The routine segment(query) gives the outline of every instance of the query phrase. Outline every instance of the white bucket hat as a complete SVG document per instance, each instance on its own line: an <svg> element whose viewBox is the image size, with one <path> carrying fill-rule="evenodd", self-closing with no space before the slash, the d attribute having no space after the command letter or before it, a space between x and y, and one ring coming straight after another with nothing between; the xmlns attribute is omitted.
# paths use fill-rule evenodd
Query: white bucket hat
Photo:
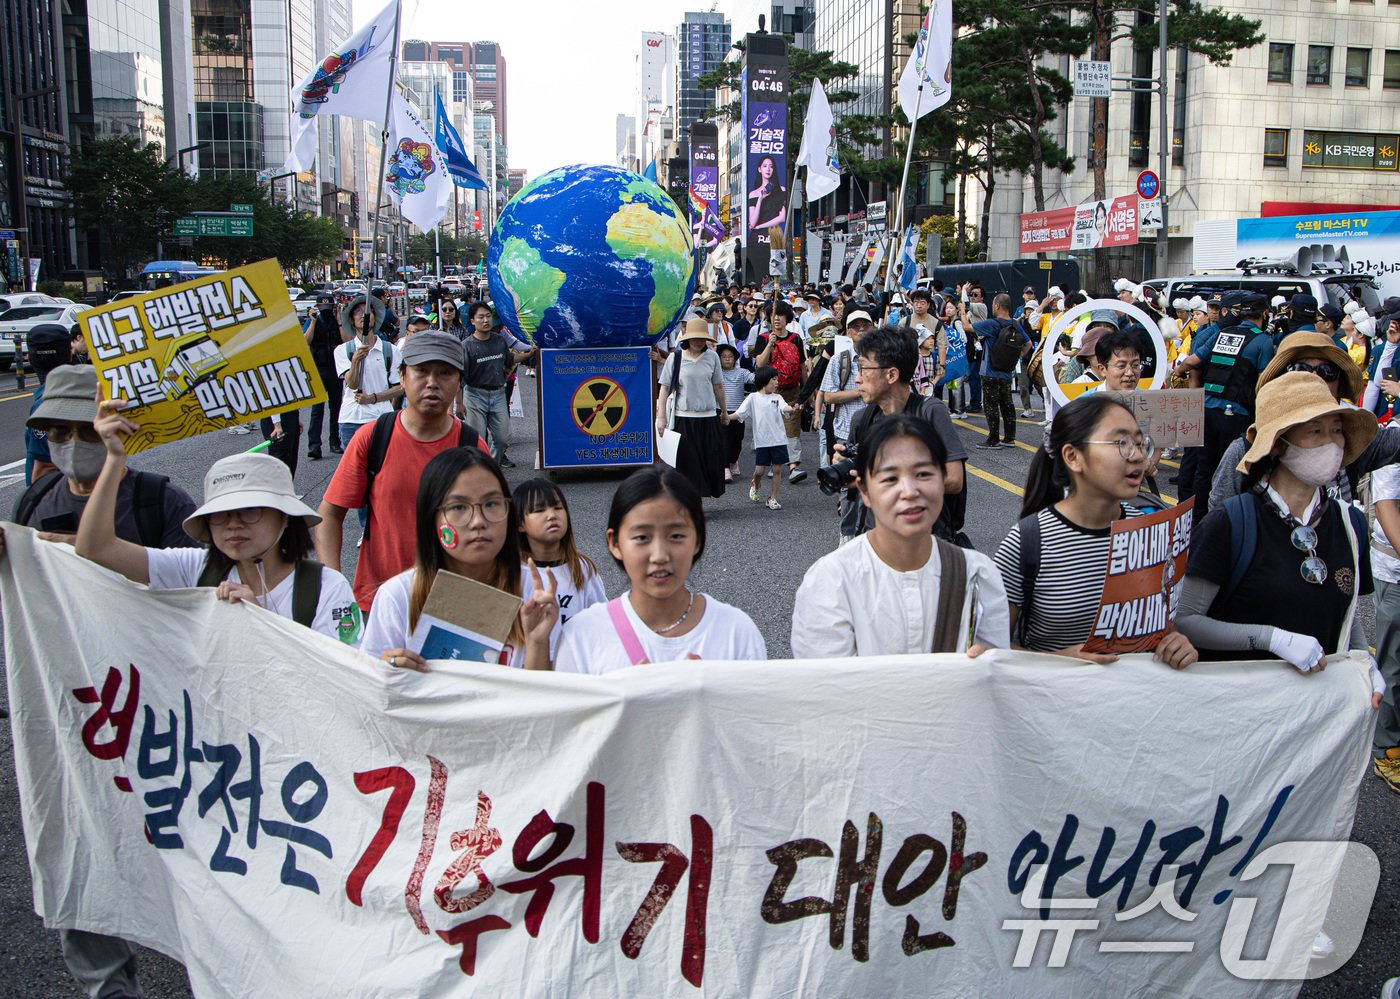
<svg viewBox="0 0 1400 999"><path fill-rule="evenodd" d="M206 474L204 486L205 502L184 521L184 530L193 539L212 544L208 524L209 514L261 507L271 508L292 517L302 517L310 529L323 519L301 500L295 492L291 472L282 461L269 455L257 453L245 453L226 457L214 463Z"/></svg>

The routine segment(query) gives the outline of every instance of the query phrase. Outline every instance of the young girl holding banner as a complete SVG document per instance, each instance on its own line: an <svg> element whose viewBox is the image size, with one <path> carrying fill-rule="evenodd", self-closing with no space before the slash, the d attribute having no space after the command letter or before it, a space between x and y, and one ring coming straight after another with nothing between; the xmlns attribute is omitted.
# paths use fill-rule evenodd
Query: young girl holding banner
<svg viewBox="0 0 1400 999"><path fill-rule="evenodd" d="M512 510L509 486L495 461L477 448L453 448L436 455L425 467L416 498L416 553L414 566L383 583L375 596L360 649L394 667L427 671L425 658L407 647L440 569L457 574L518 597L522 592L517 523ZM507 642L507 665L529 669L550 669L550 635L558 615L555 579L546 572L547 586L533 562L528 563L534 591L522 605Z"/></svg>
<svg viewBox="0 0 1400 999"><path fill-rule="evenodd" d="M606 536L609 551L631 580L631 591L605 604L596 604L571 618L564 629L555 665L557 671L600 674L632 665L690 659L734 660L767 659L765 644L753 621L743 611L688 588L689 573L705 548L705 519L701 497L686 477L668 467L636 471L618 488L611 505Z"/></svg>
<svg viewBox="0 0 1400 999"><path fill-rule="evenodd" d="M1146 469L1156 450L1151 438L1144 437L1132 412L1109 395L1097 393L1080 396L1054 415L1047 443L1033 457L1025 491L1021 520L999 546L994 560L1004 579L1009 608L1013 646L1104 663L1113 662L1117 656L1084 652L1082 646L1093 630L1108 565L1112 521L1141 514L1131 503L1137 497ZM1180 669L1196 661L1198 653L1182 633L1171 630L1157 645L1153 658Z"/></svg>
<svg viewBox="0 0 1400 999"><path fill-rule="evenodd" d="M205 502L183 522L188 536L211 545L207 548L152 549L118 538L115 528L117 499L128 458L123 437L138 430L140 426L120 414L125 402L99 400L95 426L108 454L79 526L76 542L78 554L153 589L213 586L219 599L231 602L248 601L350 645L359 639L360 615L344 576L315 562L310 528L322 519L297 497L287 465L267 454L245 453L219 459L205 476Z"/></svg>

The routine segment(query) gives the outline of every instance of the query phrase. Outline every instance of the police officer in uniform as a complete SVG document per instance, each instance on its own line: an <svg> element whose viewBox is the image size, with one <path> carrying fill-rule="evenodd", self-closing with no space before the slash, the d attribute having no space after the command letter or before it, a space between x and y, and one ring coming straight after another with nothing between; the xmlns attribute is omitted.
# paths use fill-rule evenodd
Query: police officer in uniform
<svg viewBox="0 0 1400 999"><path fill-rule="evenodd" d="M1253 421L1257 378L1274 354L1274 344L1263 327L1268 311L1268 299L1262 294L1235 289L1222 296L1221 329L1190 355L1204 368L1205 410L1204 446L1198 456L1194 482L1197 518L1207 514L1211 481L1222 456L1232 441L1243 435Z"/></svg>

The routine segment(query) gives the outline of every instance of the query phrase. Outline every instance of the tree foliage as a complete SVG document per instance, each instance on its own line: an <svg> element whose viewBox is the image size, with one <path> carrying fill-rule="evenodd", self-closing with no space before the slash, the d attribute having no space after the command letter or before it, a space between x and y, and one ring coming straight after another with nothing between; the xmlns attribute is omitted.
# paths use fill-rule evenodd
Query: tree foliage
<svg viewBox="0 0 1400 999"><path fill-rule="evenodd" d="M68 158L69 170L64 184L72 195L72 212L78 227L94 232L101 241L109 271L125 276L136 265L155 258L157 245L169 230L172 220L188 211L190 203L190 182L186 176L163 160L157 145L138 146L129 136L85 141L80 155Z"/></svg>
<svg viewBox="0 0 1400 999"><path fill-rule="evenodd" d="M332 262L346 246L347 233L335 219L300 211L285 203L272 201L268 191L252 176L244 174L204 175L193 183L192 206L193 211L228 212L232 203L252 204L254 233L252 237L196 237L193 242L198 259L214 259L229 268L271 257L278 259L284 269L306 273L310 268Z"/></svg>
<svg viewBox="0 0 1400 999"><path fill-rule="evenodd" d="M486 256L486 242L477 234L467 234L460 240L445 232L440 232L438 245L441 263L473 267ZM431 234L416 232L407 239L407 262L411 265L432 269L434 259L434 240Z"/></svg>

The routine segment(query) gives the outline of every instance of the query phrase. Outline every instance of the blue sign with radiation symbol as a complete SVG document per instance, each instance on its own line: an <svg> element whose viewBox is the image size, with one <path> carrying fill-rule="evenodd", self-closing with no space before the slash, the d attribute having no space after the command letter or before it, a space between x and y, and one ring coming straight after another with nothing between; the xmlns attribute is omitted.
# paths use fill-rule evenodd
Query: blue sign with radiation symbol
<svg viewBox="0 0 1400 999"><path fill-rule="evenodd" d="M542 466L546 468L634 465L650 465L654 462L652 372L648 348L624 348L543 350L540 357L541 427Z"/></svg>

